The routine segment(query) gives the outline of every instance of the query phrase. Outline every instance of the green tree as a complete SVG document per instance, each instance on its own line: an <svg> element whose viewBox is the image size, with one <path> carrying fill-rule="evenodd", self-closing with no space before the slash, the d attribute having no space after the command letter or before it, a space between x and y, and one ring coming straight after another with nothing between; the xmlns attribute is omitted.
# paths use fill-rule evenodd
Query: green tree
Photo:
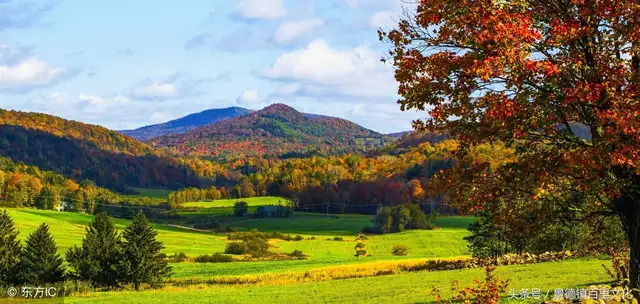
<svg viewBox="0 0 640 304"><path fill-rule="evenodd" d="M20 257L21 249L22 251L20 242L17 238L18 232L11 217L10 217L5 209L0 214L0 286L5 286L16 282L16 278L15 276Z"/></svg>
<svg viewBox="0 0 640 304"><path fill-rule="evenodd" d="M35 204L38 209L52 210L60 204L60 197L58 191L52 187L47 185L41 191L39 195L36 200Z"/></svg>
<svg viewBox="0 0 640 304"><path fill-rule="evenodd" d="M66 258L70 266L73 270L73 275L79 279L89 281L96 286L107 287L118 287L118 270L117 266L120 257L121 247L120 237L116 230L114 225L109 217L106 213L99 213L89 225L86 229L86 234L80 247L75 246L67 251Z"/></svg>
<svg viewBox="0 0 640 304"><path fill-rule="evenodd" d="M248 208L248 203L243 201L239 201L234 203L234 207L233 208L235 217L236 216L242 216L247 212Z"/></svg>
<svg viewBox="0 0 640 304"><path fill-rule="evenodd" d="M136 291L139 290L141 283L147 283L153 285L160 283L164 279L170 277L171 273L171 267L167 266L166 255L160 251L164 248L163 243L156 240L157 233L149 223L147 219L142 212L138 212L133 220L131 225L126 228L123 233L124 242L122 248L122 258L119 265L120 274L123 282L132 283Z"/></svg>
<svg viewBox="0 0 640 304"><path fill-rule="evenodd" d="M49 226L43 222L33 233L29 235L22 253L19 265L19 277L21 282L36 285L44 283L52 283L64 281L65 268L63 266L63 261L57 252L58 247L49 231Z"/></svg>

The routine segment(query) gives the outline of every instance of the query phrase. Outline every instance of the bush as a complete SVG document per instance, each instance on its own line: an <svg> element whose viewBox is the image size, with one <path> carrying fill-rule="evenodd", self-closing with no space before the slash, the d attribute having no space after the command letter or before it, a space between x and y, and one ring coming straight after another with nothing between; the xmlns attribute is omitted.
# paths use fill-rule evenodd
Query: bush
<svg viewBox="0 0 640 304"><path fill-rule="evenodd" d="M356 252L355 256L357 257L362 256L366 256L366 252L365 248L366 246L364 243L360 242L359 243L358 242L354 248L354 249Z"/></svg>
<svg viewBox="0 0 640 304"><path fill-rule="evenodd" d="M392 255L397 256L406 256L408 253L408 247L405 245L394 245L392 249Z"/></svg>
<svg viewBox="0 0 640 304"><path fill-rule="evenodd" d="M295 241L300 241L304 239L301 235L296 235L296 237L292 239Z"/></svg>
<svg viewBox="0 0 640 304"><path fill-rule="evenodd" d="M248 253L249 249L246 243L244 242L231 242L233 243L228 243L225 249L224 253L229 254L240 255Z"/></svg>
<svg viewBox="0 0 640 304"><path fill-rule="evenodd" d="M306 258L306 256L301 250L297 250L297 249L288 254L289 256L299 258L297 259L302 259Z"/></svg>
<svg viewBox="0 0 640 304"><path fill-rule="evenodd" d="M168 262L175 263L180 263L188 261L188 258L185 253L181 252L168 257Z"/></svg>
<svg viewBox="0 0 640 304"><path fill-rule="evenodd" d="M368 237L362 234L357 234L356 236L356 240L368 240Z"/></svg>
<svg viewBox="0 0 640 304"><path fill-rule="evenodd" d="M233 257L219 253L215 253L212 255L207 255L207 254L199 256L194 259L195 262L200 263L221 263L232 262L234 261Z"/></svg>
<svg viewBox="0 0 640 304"><path fill-rule="evenodd" d="M344 240L343 237L334 237L333 240L336 241L343 241Z"/></svg>
<svg viewBox="0 0 640 304"><path fill-rule="evenodd" d="M262 239L255 239L251 240L245 241L245 243L248 249L248 253L252 255L254 257L262 257L268 254L269 245L266 240Z"/></svg>
<svg viewBox="0 0 640 304"><path fill-rule="evenodd" d="M314 236L312 236L307 239L309 240L314 240L317 238Z"/></svg>
<svg viewBox="0 0 640 304"><path fill-rule="evenodd" d="M246 215L248 208L248 203L243 201L239 201L234 203L234 207L233 208L235 217L236 216L244 216L245 213Z"/></svg>

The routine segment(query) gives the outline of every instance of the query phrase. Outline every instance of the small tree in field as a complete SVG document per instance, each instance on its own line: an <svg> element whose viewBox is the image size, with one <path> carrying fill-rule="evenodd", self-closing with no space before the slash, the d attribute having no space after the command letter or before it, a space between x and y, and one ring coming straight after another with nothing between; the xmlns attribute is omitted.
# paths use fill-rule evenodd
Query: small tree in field
<svg viewBox="0 0 640 304"><path fill-rule="evenodd" d="M21 249L22 251L20 242L17 238L18 232L14 225L13 221L5 209L0 214L0 286L7 286L13 283L16 283L16 274L18 269L17 267L20 259Z"/></svg>
<svg viewBox="0 0 640 304"><path fill-rule="evenodd" d="M115 228L109 216L105 213L99 213L89 225L86 229L86 234L80 247L75 246L66 253L66 258L72 270L72 275L81 280L89 281L96 286L105 287L118 287L118 271L117 267L120 256L121 248L121 244L120 237Z"/></svg>
<svg viewBox="0 0 640 304"><path fill-rule="evenodd" d="M122 256L119 266L122 281L133 284L135 290L139 290L141 283L158 284L171 275L171 267L167 266L166 255L160 251L165 248L163 243L156 240L157 233L148 221L142 212L138 212L130 225L123 232Z"/></svg>
<svg viewBox="0 0 640 304"><path fill-rule="evenodd" d="M49 231L49 226L43 223L27 238L26 245L22 253L19 265L19 276L21 282L36 285L44 283L52 283L64 281L64 276L65 270L62 264L63 260L57 253L57 246L52 236Z"/></svg>
<svg viewBox="0 0 640 304"><path fill-rule="evenodd" d="M236 216L242 216L247 213L248 207L248 203L243 201L239 201L234 203L234 207L233 208L235 217Z"/></svg>
<svg viewBox="0 0 640 304"><path fill-rule="evenodd" d="M366 247L365 243L361 242L358 242L354 248L355 252L356 250L355 256L358 257L362 256L366 256Z"/></svg>
<svg viewBox="0 0 640 304"><path fill-rule="evenodd" d="M389 61L394 65L401 98L398 102L402 110L423 110L429 118L414 121L414 128L447 133L460 142L457 152L458 167L436 174L428 188L445 192L457 206L471 212L491 208L497 201L509 205L503 210L518 210L532 217L564 219L582 221L595 216L615 215L621 219L630 247L630 288L640 288L640 20L640 8L635 1L539 1L535 0L493 1L421 0L403 16L394 29L379 32L380 39L391 44ZM492 161L469 157L482 144L505 143L502 152L511 153L500 166L491 166ZM514 221L513 213L496 214L496 221ZM547 206L541 209L541 198Z"/></svg>

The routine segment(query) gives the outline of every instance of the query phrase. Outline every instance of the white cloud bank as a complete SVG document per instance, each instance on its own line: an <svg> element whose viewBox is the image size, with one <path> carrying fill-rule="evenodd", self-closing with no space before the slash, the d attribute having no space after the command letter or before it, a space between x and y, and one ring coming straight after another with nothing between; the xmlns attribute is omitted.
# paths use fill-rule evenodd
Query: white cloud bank
<svg viewBox="0 0 640 304"><path fill-rule="evenodd" d="M285 89L291 92L295 87L292 83L298 83L297 90L330 94L342 94L361 97L374 96L396 96L397 88L397 83L393 77L393 69L388 65L381 63L380 59L382 55L363 45L353 48L338 49L330 47L324 40L315 40L305 48L281 55L263 74L267 78L284 82L291 84Z"/></svg>

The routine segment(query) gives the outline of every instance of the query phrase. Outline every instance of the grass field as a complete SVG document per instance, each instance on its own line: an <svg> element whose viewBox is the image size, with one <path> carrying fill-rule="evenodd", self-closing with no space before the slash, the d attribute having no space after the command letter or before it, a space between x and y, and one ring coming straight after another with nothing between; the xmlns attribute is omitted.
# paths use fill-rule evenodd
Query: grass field
<svg viewBox="0 0 640 304"><path fill-rule="evenodd" d="M279 204L284 204L284 199L279 197L273 197L267 196L265 197L256 197L236 199L224 199L207 202L208 201L194 202L188 202L184 204L184 207L190 208L193 207L203 208L222 207L233 207L235 202L242 201L246 202L250 206L275 205Z"/></svg>
<svg viewBox="0 0 640 304"><path fill-rule="evenodd" d="M122 197L129 198L147 197L152 198L166 199L171 191L166 189L158 189L138 188L129 188L132 190L137 193L131 194L121 195Z"/></svg>
<svg viewBox="0 0 640 304"><path fill-rule="evenodd" d="M482 269L430 272L414 272L372 277L358 274L359 269L385 267L433 258L451 258L468 256L464 236L468 235L467 227L474 219L469 217L440 217L437 222L439 229L405 231L400 233L370 236L365 242L369 256L365 258L354 258L355 235L361 228L370 224L370 215L327 215L310 213L297 213L290 219L254 219L231 216L223 212L211 215L218 220L225 220L230 226L242 230L255 229L303 235L305 239L301 241L272 240L273 252L290 252L297 249L308 255L307 260L269 261L221 263L173 263L172 283L191 282L189 286L180 287L169 285L163 289L134 292L91 293L66 299L68 303L246 303L280 303L284 302L301 303L378 303L392 301L398 303L419 303L432 301L431 288L437 285L447 296L450 281L456 279L465 285L482 276ZM602 260L572 260L553 263L498 267L498 274L511 280L513 288L564 288L605 282L609 279L601 268ZM18 227L22 240L42 222L49 224L61 253L82 241L85 226L93 219L91 215L30 209L7 209ZM153 224L168 254L183 252L191 257L223 251L227 242L225 234L198 231L162 224ZM201 285L208 280L218 282L223 278L253 276L265 278L282 278L281 282L287 286L267 286L259 284L237 286L217 285ZM290 279L309 273L320 273L337 268L352 272L361 278L312 281ZM397 244L408 245L408 256L393 256L390 249ZM183 212L183 216L198 216L207 215L208 210L228 209L230 207L214 207L193 212ZM129 220L115 219L116 227L121 230L129 224ZM333 236L342 236L344 241L334 241Z"/></svg>
<svg viewBox="0 0 640 304"><path fill-rule="evenodd" d="M287 286L195 286L184 288L171 288L139 292L120 292L98 293L66 299L65 303L150 303L187 303L191 304L210 303L433 303L434 299L431 293L433 286L438 286L443 296L448 297L451 293L449 289L451 280L458 280L461 286L473 285L473 280L483 276L483 269L466 269L449 271L404 273L396 275L306 283ZM604 261L594 260L571 260L567 261L529 265L502 266L496 271L501 278L510 280L509 287L519 291L522 288L541 288L545 293L550 288L553 295L553 288L573 288L609 282L610 280L602 270L601 265Z"/></svg>

